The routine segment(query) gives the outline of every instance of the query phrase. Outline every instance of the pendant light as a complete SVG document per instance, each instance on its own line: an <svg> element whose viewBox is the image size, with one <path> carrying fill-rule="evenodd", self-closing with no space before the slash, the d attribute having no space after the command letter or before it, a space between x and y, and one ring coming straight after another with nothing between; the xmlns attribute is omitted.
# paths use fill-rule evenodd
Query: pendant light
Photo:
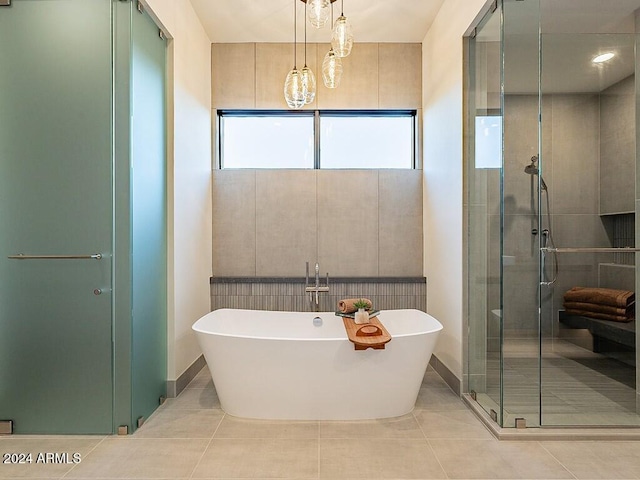
<svg viewBox="0 0 640 480"><path fill-rule="evenodd" d="M292 109L301 109L305 104L305 94L303 88L303 80L301 72L297 68L297 4L297 0L293 0L294 4L294 67L288 74L285 81L284 90L284 94L287 105Z"/></svg>
<svg viewBox="0 0 640 480"><path fill-rule="evenodd" d="M310 104L314 101L316 93L316 81L315 76L313 72L307 65L307 25L305 21L304 35L305 33L304 44L304 66L301 71L302 81L302 86L305 104ZM307 9L308 3L305 3L305 10Z"/></svg>
<svg viewBox="0 0 640 480"><path fill-rule="evenodd" d="M335 54L332 46L324 58L322 66L322 74L324 86L333 90L338 87L341 80L343 69L341 58ZM332 24L333 22L333 5L331 5L331 10Z"/></svg>
<svg viewBox="0 0 640 480"><path fill-rule="evenodd" d="M307 14L308 21L316 28L320 29L324 27L327 22L329 18L329 0L306 0L306 4L308 4L309 8Z"/></svg>
<svg viewBox="0 0 640 480"><path fill-rule="evenodd" d="M342 57L348 56L351 52L353 44L353 35L351 26L344 14L344 0L340 1L342 6L341 15L336 21L333 27L331 44L337 56Z"/></svg>

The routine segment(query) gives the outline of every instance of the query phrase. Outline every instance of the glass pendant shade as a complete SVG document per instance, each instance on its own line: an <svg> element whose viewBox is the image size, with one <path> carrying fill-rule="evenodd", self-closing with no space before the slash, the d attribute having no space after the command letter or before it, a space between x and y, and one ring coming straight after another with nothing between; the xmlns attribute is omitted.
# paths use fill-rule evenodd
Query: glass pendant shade
<svg viewBox="0 0 640 480"><path fill-rule="evenodd" d="M309 104L313 102L315 98L316 92L316 81L315 76L313 72L309 67L305 65L303 69L300 71L303 94L305 100L305 104Z"/></svg>
<svg viewBox="0 0 640 480"><path fill-rule="evenodd" d="M343 14L336 21L333 30L331 43L336 55L340 57L347 57L351 52L353 44L353 35L351 26L347 19Z"/></svg>
<svg viewBox="0 0 640 480"><path fill-rule="evenodd" d="M338 87L340 83L343 69L341 58L336 55L332 48L325 56L322 67L322 73L324 85L328 88L332 89Z"/></svg>
<svg viewBox="0 0 640 480"><path fill-rule="evenodd" d="M307 15L309 23L316 28L320 28L324 27L328 20L330 15L330 4L329 0L307 0L307 5L308 11Z"/></svg>
<svg viewBox="0 0 640 480"><path fill-rule="evenodd" d="M294 109L301 109L305 104L305 94L303 90L302 80L302 76L300 71L294 68L287 75L284 88L284 94L286 102L289 108Z"/></svg>

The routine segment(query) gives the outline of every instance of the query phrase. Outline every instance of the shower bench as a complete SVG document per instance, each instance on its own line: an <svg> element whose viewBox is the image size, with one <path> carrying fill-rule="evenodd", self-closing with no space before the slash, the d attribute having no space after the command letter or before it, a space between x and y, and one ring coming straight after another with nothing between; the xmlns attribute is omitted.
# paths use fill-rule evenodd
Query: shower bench
<svg viewBox="0 0 640 480"><path fill-rule="evenodd" d="M587 317L574 315L569 315L563 310L559 310L559 321L567 327L577 329L588 329L593 337L593 352L606 354L610 352L614 352L625 351L623 352L635 351L636 339L635 326L636 328L636 321L626 322L619 322L595 319Z"/></svg>

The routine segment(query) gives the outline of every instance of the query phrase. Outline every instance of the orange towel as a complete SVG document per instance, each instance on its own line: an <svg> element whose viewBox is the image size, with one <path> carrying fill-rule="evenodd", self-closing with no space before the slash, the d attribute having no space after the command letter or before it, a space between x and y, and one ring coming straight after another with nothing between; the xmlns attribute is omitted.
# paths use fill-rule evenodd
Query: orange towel
<svg viewBox="0 0 640 480"><path fill-rule="evenodd" d="M366 309L371 311L372 307L372 303L370 299L364 298L353 298L349 299L344 299L338 302L338 310L343 313L352 313L358 310L354 305L354 303L360 300L366 301L368 305Z"/></svg>
<svg viewBox="0 0 640 480"><path fill-rule="evenodd" d="M631 291L600 288L574 287L564 294L564 302L576 302L606 305L625 309L631 305L635 300L635 293Z"/></svg>

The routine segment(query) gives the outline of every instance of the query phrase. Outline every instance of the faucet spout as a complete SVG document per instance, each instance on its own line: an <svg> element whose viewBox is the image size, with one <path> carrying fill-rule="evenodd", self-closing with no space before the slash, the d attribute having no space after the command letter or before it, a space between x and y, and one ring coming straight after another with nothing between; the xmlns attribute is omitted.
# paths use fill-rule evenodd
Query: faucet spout
<svg viewBox="0 0 640 480"><path fill-rule="evenodd" d="M307 261L306 266L305 293L309 293L309 299L311 304L315 304L314 307L316 311L319 311L319 293L324 292L329 292L329 273L326 274L326 284L321 286L320 277L320 270L318 262L315 265L315 285L309 284L309 264ZM314 292L315 294L315 303L314 301Z"/></svg>

